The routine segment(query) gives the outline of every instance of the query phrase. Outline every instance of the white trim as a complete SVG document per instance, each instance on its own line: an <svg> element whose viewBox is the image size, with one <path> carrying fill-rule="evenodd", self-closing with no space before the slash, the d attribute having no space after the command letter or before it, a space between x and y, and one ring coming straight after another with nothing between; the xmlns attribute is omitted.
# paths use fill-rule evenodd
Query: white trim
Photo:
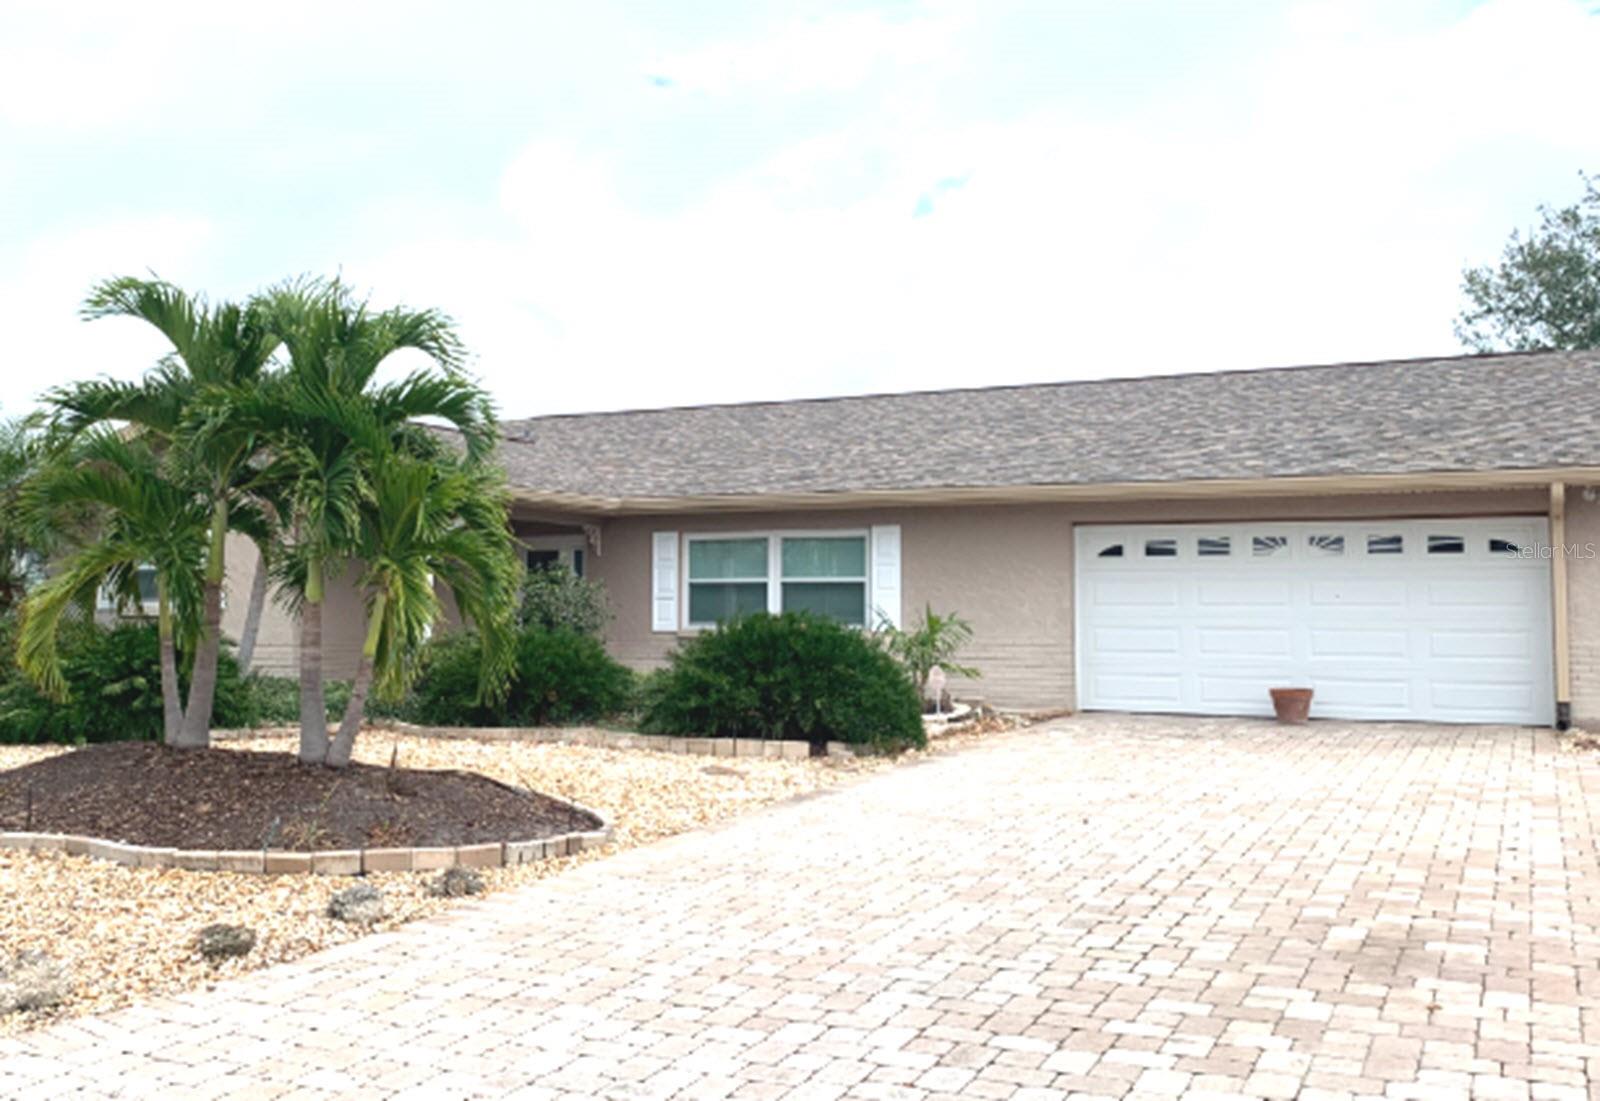
<svg viewBox="0 0 1600 1101"><path fill-rule="evenodd" d="M876 627L883 622L896 629L903 626L902 589L901 583L902 539L900 524L873 525L870 530L869 569L872 579L872 613L875 618L871 626Z"/></svg>
<svg viewBox="0 0 1600 1101"><path fill-rule="evenodd" d="M691 583L688 561L690 544L697 541L707 542L763 539L767 541L767 572L764 577L704 579L701 583L746 584L762 583L766 586L766 611L775 615L782 613L782 586L785 580L797 583L841 582L862 584L864 597L863 612L865 623L859 626L870 629L873 608L872 541L870 529L767 529L751 531L686 532L682 537L682 555L683 567L680 571L678 598L681 609L681 630L688 632L699 632L715 628L715 623L696 623L689 620L689 587ZM810 578L784 578L782 574L781 545L783 540L805 538L859 538L863 540L866 574L859 577Z"/></svg>
<svg viewBox="0 0 1600 1101"><path fill-rule="evenodd" d="M526 565L529 552L540 551L554 551L557 555L557 561L581 577L587 572L586 568L580 572L578 555L584 553L588 548L588 540L584 534L546 534L517 536L523 550L524 561Z"/></svg>
<svg viewBox="0 0 1600 1101"><path fill-rule="evenodd" d="M652 618L651 627L653 632L675 632L678 627L678 606L679 562L679 533L675 531L654 532L652 538L651 591Z"/></svg>

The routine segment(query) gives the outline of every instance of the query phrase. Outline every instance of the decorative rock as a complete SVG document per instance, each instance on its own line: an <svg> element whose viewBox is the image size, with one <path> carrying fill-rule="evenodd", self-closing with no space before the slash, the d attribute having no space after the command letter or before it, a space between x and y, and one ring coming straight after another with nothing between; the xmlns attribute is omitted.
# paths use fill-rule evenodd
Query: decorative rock
<svg viewBox="0 0 1600 1101"><path fill-rule="evenodd" d="M201 956L212 961L249 954L257 940L255 932L247 926L222 923L214 923L203 928L197 938L197 948Z"/></svg>
<svg viewBox="0 0 1600 1101"><path fill-rule="evenodd" d="M369 925L378 921L386 914L386 905L382 894L376 887L366 883L359 883L334 893L330 899L327 910L328 915L334 919L354 924Z"/></svg>
<svg viewBox="0 0 1600 1101"><path fill-rule="evenodd" d="M456 897L481 894L485 888L484 880L480 873L473 868L458 866L444 870L430 885L429 892L436 897Z"/></svg>
<svg viewBox="0 0 1600 1101"><path fill-rule="evenodd" d="M58 1006L71 993L71 985L64 967L40 951L23 951L16 954L0 972L0 1014Z"/></svg>

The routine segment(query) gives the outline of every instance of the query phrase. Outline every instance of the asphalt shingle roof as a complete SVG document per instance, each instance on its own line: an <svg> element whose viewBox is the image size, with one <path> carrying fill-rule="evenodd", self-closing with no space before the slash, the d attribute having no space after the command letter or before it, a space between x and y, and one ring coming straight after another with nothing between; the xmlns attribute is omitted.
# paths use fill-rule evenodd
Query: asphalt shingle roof
<svg viewBox="0 0 1600 1101"><path fill-rule="evenodd" d="M1305 476L1477 471L1600 465L1600 351L1533 353L1276 369L843 398L540 417L505 422L502 453L512 484L525 491L620 499L1150 482Z"/></svg>

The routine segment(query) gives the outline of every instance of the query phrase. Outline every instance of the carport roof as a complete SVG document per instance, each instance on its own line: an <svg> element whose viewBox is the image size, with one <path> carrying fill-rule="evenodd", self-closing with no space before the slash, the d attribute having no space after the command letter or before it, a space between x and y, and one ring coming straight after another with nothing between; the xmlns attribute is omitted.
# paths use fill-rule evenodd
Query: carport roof
<svg viewBox="0 0 1600 1101"><path fill-rule="evenodd" d="M504 422L501 453L511 482L523 496L587 501L625 509L632 503L774 496L920 493L1028 487L1080 487L1342 476L1399 475L1600 467L1600 351L1501 354L804 400L539 417Z"/></svg>

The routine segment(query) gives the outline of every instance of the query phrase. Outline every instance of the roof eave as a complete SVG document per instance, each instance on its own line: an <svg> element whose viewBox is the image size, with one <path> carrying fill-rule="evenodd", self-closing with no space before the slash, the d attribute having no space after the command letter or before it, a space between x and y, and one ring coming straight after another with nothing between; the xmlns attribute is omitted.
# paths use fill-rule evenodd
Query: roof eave
<svg viewBox="0 0 1600 1101"><path fill-rule="evenodd" d="M1251 497L1534 488L1560 482L1582 485L1600 484L1600 466L1571 466L1463 471L1436 471L1356 475L1345 474L1255 478L959 487L841 491L815 491L667 496L611 497L513 488L517 502L561 511L600 515L653 514L691 512L735 512L845 508L1004 504L1179 498Z"/></svg>

